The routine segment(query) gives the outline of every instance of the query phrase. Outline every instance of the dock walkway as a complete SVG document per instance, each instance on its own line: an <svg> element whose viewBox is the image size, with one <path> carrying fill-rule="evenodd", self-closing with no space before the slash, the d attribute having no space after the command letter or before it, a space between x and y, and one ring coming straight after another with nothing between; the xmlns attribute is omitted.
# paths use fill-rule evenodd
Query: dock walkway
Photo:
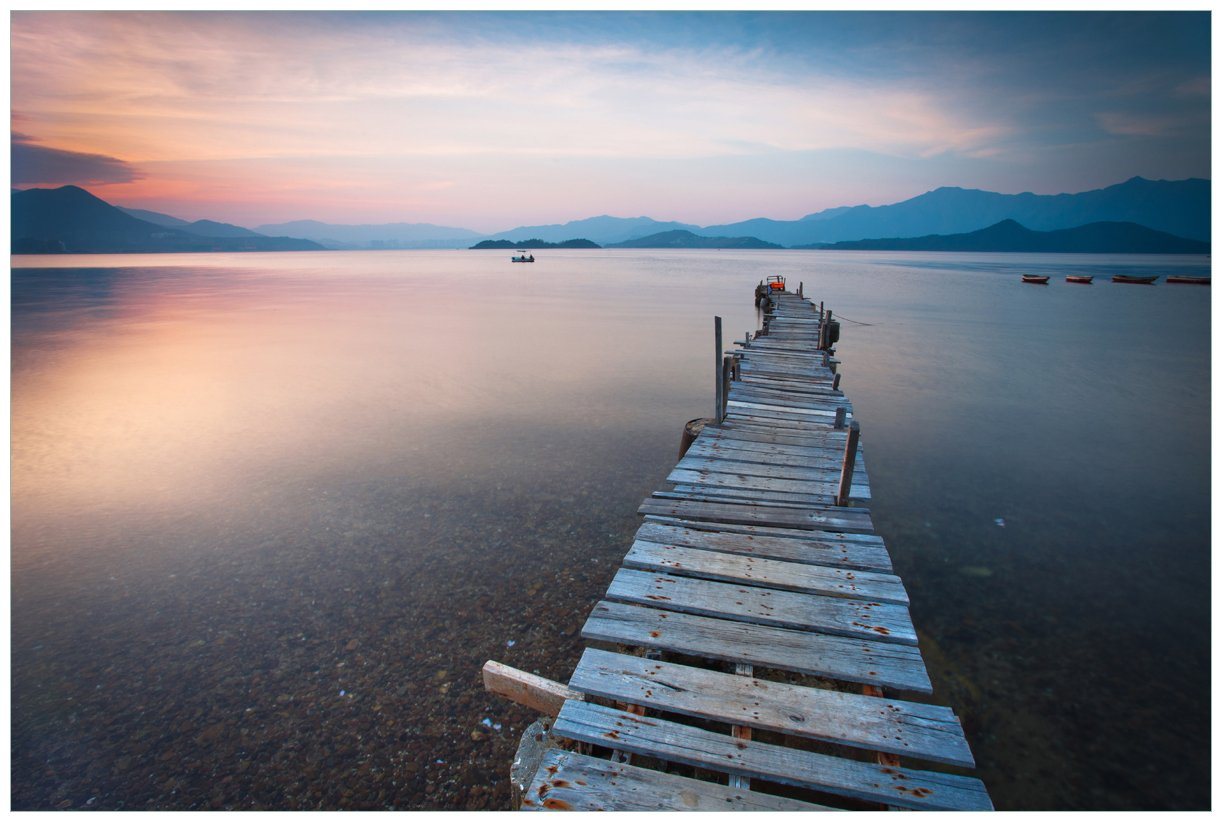
<svg viewBox="0 0 1222 822"><path fill-rule="evenodd" d="M724 418L705 426L666 479L670 487L654 492L638 509L645 519L602 601L596 604L581 633L588 644L565 691L555 698L559 710L550 734L561 743L547 749L521 797L522 809L621 810L804 810L837 808L992 809L984 783L964 772L975 765L958 719L950 709L923 701L932 691L908 609L909 599L866 507L870 491L851 405L838 386L825 317L812 302L786 291L771 294L762 331L740 342L725 369Z"/></svg>

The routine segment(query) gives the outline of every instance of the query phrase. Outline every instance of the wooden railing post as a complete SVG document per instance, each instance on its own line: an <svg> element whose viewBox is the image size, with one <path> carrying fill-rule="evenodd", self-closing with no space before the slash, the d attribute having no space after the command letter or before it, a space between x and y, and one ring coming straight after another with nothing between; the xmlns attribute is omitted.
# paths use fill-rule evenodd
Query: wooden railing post
<svg viewBox="0 0 1222 822"><path fill-rule="evenodd" d="M734 357L730 355L723 356L720 378L722 389L718 420L719 424L726 416L728 404L728 394L732 377Z"/></svg>
<svg viewBox="0 0 1222 822"><path fill-rule="evenodd" d="M836 502L836 506L844 506L848 504L849 492L852 481L860 433L860 427L857 420L852 420L849 425L845 451Z"/></svg>
<svg viewBox="0 0 1222 822"><path fill-rule="evenodd" d="M841 375L838 373L834 373L832 385L832 390L835 391L839 390L839 386Z"/></svg>
<svg viewBox="0 0 1222 822"><path fill-rule="evenodd" d="M716 422L720 422L722 418L722 409L724 405L724 398L725 387L723 381L723 353L722 320L721 316L715 316L714 320L715 342L715 379L716 383L715 396L715 411L713 418Z"/></svg>
<svg viewBox="0 0 1222 822"><path fill-rule="evenodd" d="M839 430L844 428L845 426L847 410L844 406L837 407L835 412L834 429Z"/></svg>

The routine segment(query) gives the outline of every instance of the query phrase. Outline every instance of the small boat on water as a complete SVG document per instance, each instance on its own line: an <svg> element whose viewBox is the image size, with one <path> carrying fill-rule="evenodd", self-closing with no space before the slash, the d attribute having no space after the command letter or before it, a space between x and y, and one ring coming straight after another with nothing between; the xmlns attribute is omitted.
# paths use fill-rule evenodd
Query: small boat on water
<svg viewBox="0 0 1222 822"><path fill-rule="evenodd" d="M1070 283L1088 284L1092 284L1093 279L1093 275L1066 275L1066 281Z"/></svg>
<svg viewBox="0 0 1222 822"><path fill-rule="evenodd" d="M1049 276L1024 274L1022 277L1022 282L1034 284L1048 284L1049 280Z"/></svg>
<svg viewBox="0 0 1222 822"><path fill-rule="evenodd" d="M1166 276L1166 282L1170 284L1192 284L1209 286L1211 282L1210 278L1206 277L1176 275Z"/></svg>
<svg viewBox="0 0 1222 822"><path fill-rule="evenodd" d="M511 257L511 262L518 263L527 263L525 262L533 263L535 260L533 256L533 253L528 255L524 250L518 250L518 256Z"/></svg>
<svg viewBox="0 0 1222 822"><path fill-rule="evenodd" d="M1140 277L1128 275L1115 275L1111 278L1113 283L1140 284L1152 284L1157 280L1157 276L1148 276Z"/></svg>

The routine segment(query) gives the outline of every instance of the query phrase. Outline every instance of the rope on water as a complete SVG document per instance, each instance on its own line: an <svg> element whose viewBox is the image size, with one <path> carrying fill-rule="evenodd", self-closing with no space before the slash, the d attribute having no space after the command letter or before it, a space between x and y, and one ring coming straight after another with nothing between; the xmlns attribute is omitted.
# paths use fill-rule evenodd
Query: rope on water
<svg viewBox="0 0 1222 822"><path fill-rule="evenodd" d="M846 321L852 323L863 326L873 326L877 324L863 322L854 320L846 317L838 313L834 313L834 319Z"/></svg>

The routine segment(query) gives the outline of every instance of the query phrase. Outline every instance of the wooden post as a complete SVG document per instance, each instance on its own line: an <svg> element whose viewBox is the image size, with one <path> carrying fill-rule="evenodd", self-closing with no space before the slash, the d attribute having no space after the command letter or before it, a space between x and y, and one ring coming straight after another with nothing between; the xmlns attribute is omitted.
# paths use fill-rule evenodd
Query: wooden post
<svg viewBox="0 0 1222 822"><path fill-rule="evenodd" d="M834 428L837 430L843 429L845 425L847 410L843 405L836 408L835 415Z"/></svg>
<svg viewBox="0 0 1222 822"><path fill-rule="evenodd" d="M688 421L685 425L681 436L681 440L678 457L680 461L707 424L714 424L716 421L705 418L697 418Z"/></svg>
<svg viewBox="0 0 1222 822"><path fill-rule="evenodd" d="M728 355L723 357L720 375L721 388L721 404L719 408L719 415L717 419L719 423L725 418L728 405L728 395L733 367L733 357Z"/></svg>
<svg viewBox="0 0 1222 822"><path fill-rule="evenodd" d="M715 344L715 379L716 383L715 398L715 412L712 418L719 423L722 418L723 396L725 389L723 382L723 356L722 319L719 315L714 317Z"/></svg>
<svg viewBox="0 0 1222 822"><path fill-rule="evenodd" d="M797 294L801 299L804 295L804 283L800 280Z"/></svg>
<svg viewBox="0 0 1222 822"><path fill-rule="evenodd" d="M852 481L860 433L860 427L857 420L850 421L839 486L836 501L836 506L844 506L848 504L849 491Z"/></svg>
<svg viewBox="0 0 1222 822"><path fill-rule="evenodd" d="M832 390L835 391L839 390L839 386L841 375L838 373L834 373L834 376L832 384Z"/></svg>

